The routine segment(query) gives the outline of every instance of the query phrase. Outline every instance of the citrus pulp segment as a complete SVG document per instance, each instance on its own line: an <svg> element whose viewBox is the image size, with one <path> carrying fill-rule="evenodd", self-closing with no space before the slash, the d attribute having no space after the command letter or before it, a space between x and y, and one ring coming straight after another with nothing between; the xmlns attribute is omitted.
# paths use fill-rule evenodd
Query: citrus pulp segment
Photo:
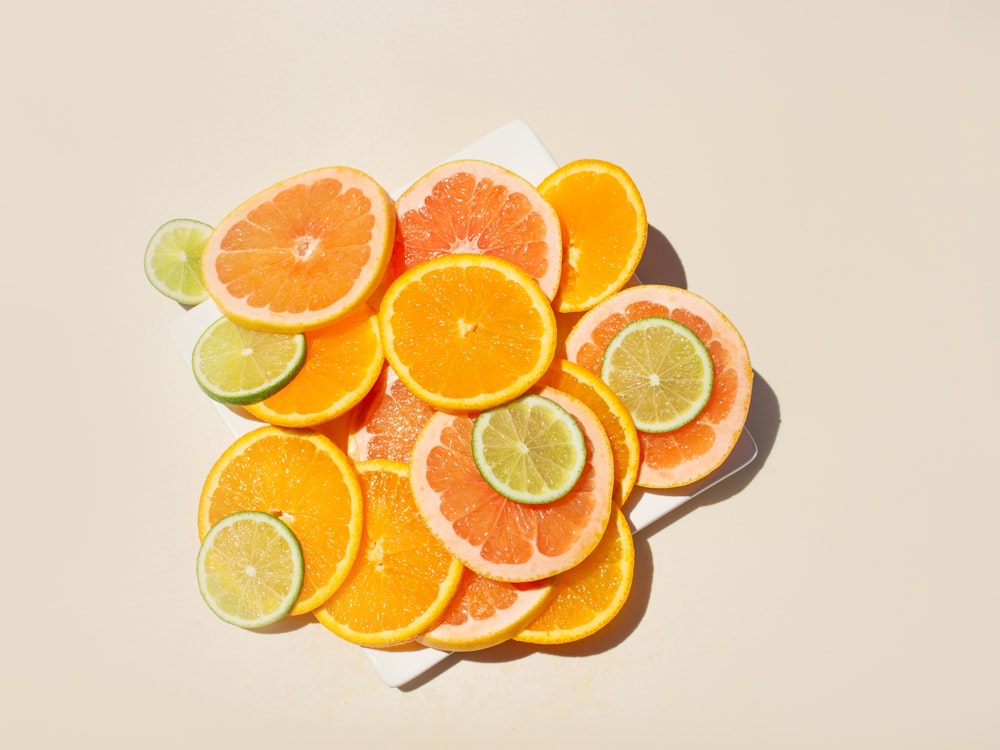
<svg viewBox="0 0 1000 750"><path fill-rule="evenodd" d="M584 434L588 458L580 479L566 495L548 504L532 505L510 501L492 489L482 477L473 459L471 445L473 420L470 415L436 411L421 432L414 447L410 465L410 478L416 503L432 531L456 558L484 577L504 581L532 581L555 575L577 564L595 547L611 514L614 473L610 444L599 420L581 401L545 386L534 391L558 403L577 420Z"/></svg>
<svg viewBox="0 0 1000 750"><path fill-rule="evenodd" d="M645 249L648 229L645 207L640 193L630 175L618 165L595 159L580 159L561 166L543 180L539 186L540 193L555 209L561 221L564 258L562 280L553 304L559 312L585 311L625 286L634 273Z"/></svg>
<svg viewBox="0 0 1000 750"><path fill-rule="evenodd" d="M302 367L306 358L306 343L303 334L269 333L246 328L222 316L210 325L197 340L192 353L192 368L197 384L214 400L227 404L246 405L260 401L276 393L292 380Z"/></svg>
<svg viewBox="0 0 1000 750"><path fill-rule="evenodd" d="M701 412L711 395L713 380L713 364L707 349L695 333L682 324L665 317L652 316L631 322L615 335L606 349L601 365L601 378L624 402L638 430L649 433L660 433L677 429L692 420Z"/></svg>
<svg viewBox="0 0 1000 750"><path fill-rule="evenodd" d="M304 578L303 558L300 544L287 525L270 514L258 512L236 512L221 519L210 528L199 548L196 564L196 574L200 592L211 610L224 621L245 628L258 628L274 623L290 612L300 593Z"/></svg>
<svg viewBox="0 0 1000 750"><path fill-rule="evenodd" d="M388 287L380 305L379 319L385 356L401 380L419 398L439 409L467 411L491 408L521 395L542 376L554 357L557 327L551 305L534 280L512 262L487 255L449 254L427 260L405 272Z"/></svg>
<svg viewBox="0 0 1000 750"><path fill-rule="evenodd" d="M748 351L743 338L731 321L709 301L685 289L662 285L639 285L625 288L583 314L566 338L564 345L566 358L599 375L605 351L612 338L630 322L649 317L667 317L686 326L700 338L711 356L714 375L712 392L708 402L695 419L676 430L663 433L639 433L640 449L640 466L636 484L643 487L668 488L688 485L706 476L720 466L732 450L745 425L751 397L753 374Z"/></svg>
<svg viewBox="0 0 1000 750"><path fill-rule="evenodd" d="M185 305L196 305L207 299L208 295L202 276L202 254L212 230L211 226L202 222L188 219L173 219L160 226L149 240L144 255L144 271L148 280L157 291L175 301Z"/></svg>
<svg viewBox="0 0 1000 750"><path fill-rule="evenodd" d="M408 464L414 443L418 434L435 409L412 394L387 363L376 382L364 399L350 413L347 435L347 453L353 460L360 461L378 458L394 460Z"/></svg>
<svg viewBox="0 0 1000 750"><path fill-rule="evenodd" d="M374 460L356 464L363 491L365 520L360 552L344 584L313 614L326 628L349 642L372 647L387 647L409 642L434 625L457 592L463 567L431 533L416 507L409 485L407 467L399 462Z"/></svg>
<svg viewBox="0 0 1000 750"><path fill-rule="evenodd" d="M314 426L345 414L365 397L379 376L384 361L376 311L363 303L344 316L320 328L308 330L304 334L306 354L302 367L286 385L266 399L246 406L247 411L256 418L272 424L294 427Z"/></svg>
<svg viewBox="0 0 1000 750"><path fill-rule="evenodd" d="M538 504L551 502L565 495L576 483L582 473L587 457L583 432L572 415L555 402L536 394L528 393L504 404L482 412L475 418L471 438L473 458L482 476L493 489L508 499L523 503Z"/></svg>
<svg viewBox="0 0 1000 750"><path fill-rule="evenodd" d="M301 545L305 569L302 589L291 614L296 615L311 611L327 599L346 577L359 549L362 525L362 504L361 487L355 471L344 453L326 437L316 432L265 425L237 438L221 455L210 470L203 486L198 509L198 530L202 539L219 519L238 511L260 511L280 518L293 532Z"/></svg>
<svg viewBox="0 0 1000 750"><path fill-rule="evenodd" d="M412 184L397 200L397 230L392 259L392 274L396 276L421 262L445 253L480 253L504 258L516 264L533 277L550 301L555 294L561 277L562 259L561 233L558 215L533 185L511 171L492 163L475 160L456 160L439 165Z"/></svg>
<svg viewBox="0 0 1000 750"><path fill-rule="evenodd" d="M436 625L416 639L423 645L445 651L458 652L477 651L497 645L511 638L532 621L553 596L557 577L522 583L501 582L485 578L465 567L457 593Z"/></svg>
<svg viewBox="0 0 1000 750"><path fill-rule="evenodd" d="M208 293L227 316L247 327L271 331L299 331L320 327L347 313L370 295L383 278L391 252L395 225L394 205L390 197L370 176L356 169L337 166L312 170L278 183L258 193L234 209L213 231L203 254L202 272Z"/></svg>

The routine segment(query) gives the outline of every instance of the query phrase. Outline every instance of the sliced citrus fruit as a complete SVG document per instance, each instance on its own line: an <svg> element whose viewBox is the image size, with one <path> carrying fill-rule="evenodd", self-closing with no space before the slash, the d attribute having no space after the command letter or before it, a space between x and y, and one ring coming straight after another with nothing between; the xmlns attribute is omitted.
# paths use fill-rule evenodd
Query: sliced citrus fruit
<svg viewBox="0 0 1000 750"><path fill-rule="evenodd" d="M626 404L638 431L657 433L675 430L694 419L705 406L712 392L713 366L708 350L695 333L681 323L665 317L652 316L631 322L615 335L606 349L601 366L601 378Z"/></svg>
<svg viewBox="0 0 1000 750"><path fill-rule="evenodd" d="M379 317L385 356L401 380L418 397L439 409L478 410L498 405L522 394L542 376L554 357L557 327L552 307L534 280L510 261L486 255L450 254L432 258L410 269L392 283L382 299Z"/></svg>
<svg viewBox="0 0 1000 750"><path fill-rule="evenodd" d="M221 519L211 527L201 543L197 557L196 570L199 589L210 609L225 622L246 628L258 628L274 623L290 612L300 593L304 578L303 556L299 542L286 524L268 513L249 511L233 513Z"/></svg>
<svg viewBox="0 0 1000 750"><path fill-rule="evenodd" d="M212 398L223 403L245 405L260 401L274 394L291 381L303 366L306 356L306 343L303 335L262 332L246 328L223 316L210 325L197 340L192 352L192 366L195 378L200 387Z"/></svg>
<svg viewBox="0 0 1000 750"><path fill-rule="evenodd" d="M221 310L229 317L247 327L271 331L300 331L326 325L364 301L382 280L391 253L395 222L394 206L388 195L371 177L355 169L337 166L312 170L273 185L245 201L226 216L211 235L204 252L202 269L206 288Z"/></svg>
<svg viewBox="0 0 1000 750"><path fill-rule="evenodd" d="M465 567L457 593L436 625L417 639L423 645L445 651L466 652L489 648L510 639L532 621L553 596L556 577L537 581L518 583L495 581L483 577Z"/></svg>
<svg viewBox="0 0 1000 750"><path fill-rule="evenodd" d="M366 303L330 324L304 333L306 351L304 364L292 380L271 396L246 408L254 417L272 424L295 427L313 426L328 421L348 412L365 397L379 376L384 360L378 328L377 314Z"/></svg>
<svg viewBox="0 0 1000 750"><path fill-rule="evenodd" d="M375 384L359 405L351 411L347 431L347 453L353 460L358 461L380 458L409 463L411 452L417 436L436 409L413 395L387 363Z"/></svg>
<svg viewBox="0 0 1000 750"><path fill-rule="evenodd" d="M588 459L581 478L566 495L548 504L532 505L510 501L488 486L474 463L471 446L472 416L439 411L432 416L416 440L410 466L410 476L417 505L433 533L442 540L451 553L480 575L500 581L533 581L552 576L579 563L597 544L607 523L612 508L613 460L608 438L596 416L579 400L546 386L536 390L571 413L583 429Z"/></svg>
<svg viewBox="0 0 1000 750"><path fill-rule="evenodd" d="M630 175L618 165L595 159L581 159L561 166L539 184L539 192L555 209L561 221L564 258L562 280L553 304L558 311L567 312L586 310L625 286L635 271L645 248L648 229L646 213L642 197Z"/></svg>
<svg viewBox="0 0 1000 750"><path fill-rule="evenodd" d="M362 521L362 496L358 478L346 455L326 437L312 431L265 425L237 438L216 461L205 480L198 508L198 530L202 539L219 519L238 511L260 511L280 518L292 531L301 544L305 568L302 589L290 614L296 615L311 611L328 598L347 576L360 545Z"/></svg>
<svg viewBox="0 0 1000 750"><path fill-rule="evenodd" d="M406 464L384 460L373 460L356 464L363 491L365 520L360 552L344 584L313 614L325 627L349 642L372 647L386 647L409 642L434 625L457 592L463 567L431 533L416 507L410 488Z"/></svg>
<svg viewBox="0 0 1000 750"><path fill-rule="evenodd" d="M584 402L599 418L609 438L614 458L614 502L621 507L630 497L638 473L640 452L638 435L631 417L621 400L599 377L588 370L565 359L560 358L555 360L540 382L577 398Z"/></svg>
<svg viewBox="0 0 1000 750"><path fill-rule="evenodd" d="M553 597L532 622L512 637L517 641L537 644L552 645L573 642L594 634L608 624L621 610L628 598L633 580L635 563L633 538L627 519L617 508L600 542L591 554L577 566L561 575L556 583Z"/></svg>
<svg viewBox="0 0 1000 750"><path fill-rule="evenodd" d="M583 432L573 416L556 402L537 394L528 393L499 406L482 412L475 418L471 438L473 458L482 476L493 489L508 499L523 503L538 504L551 502L565 495L577 483L588 457Z"/></svg>
<svg viewBox="0 0 1000 750"><path fill-rule="evenodd" d="M649 317L666 317L679 322L696 333L707 348L712 360L714 376L712 392L708 402L695 419L676 430L663 433L640 433L640 468L636 483L642 487L663 488L683 486L705 477L721 465L732 450L745 424L750 402L753 376L749 355L744 339L729 319L709 301L685 289L661 285L639 285L622 289L583 315L567 336L565 343L566 358L599 375L606 348L615 335L632 321Z"/></svg>
<svg viewBox="0 0 1000 750"><path fill-rule="evenodd" d="M157 291L175 301L185 305L197 305L208 298L202 275L202 254L212 230L210 225L190 219L174 219L165 223L156 230L147 245L144 256L144 270L148 280Z"/></svg>
<svg viewBox="0 0 1000 750"><path fill-rule="evenodd" d="M412 184L397 200L397 233L392 259L392 272L395 276L421 262L445 253L480 253L504 258L518 265L536 280L547 297L552 300L561 279L562 254L559 219L554 209L543 198L535 187L516 174L495 164L474 160L456 160L439 165Z"/></svg>

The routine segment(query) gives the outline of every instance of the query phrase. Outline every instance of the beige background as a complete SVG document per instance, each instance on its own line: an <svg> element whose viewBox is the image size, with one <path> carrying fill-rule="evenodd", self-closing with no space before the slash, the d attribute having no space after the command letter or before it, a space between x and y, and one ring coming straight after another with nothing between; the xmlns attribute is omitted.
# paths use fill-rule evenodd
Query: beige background
<svg viewBox="0 0 1000 750"><path fill-rule="evenodd" d="M1000 10L991 0L887 2L424 2L130 3L4 3L0 18L3 365L3 570L0 734L4 747L53 747L66 740L96 740L106 747L405 746L409 747L948 748L1000 748L997 463L1000 371L997 208L1000 180ZM279 179L325 163L356 165L391 189L513 118L527 120L559 161L595 156L625 165L646 197L655 251L667 259L671 280L714 300L745 333L758 377L749 423L762 448L759 463L639 538L635 594L609 633L554 653L504 647L450 665L403 691L383 685L362 653L313 624L266 636L224 626L203 606L194 583L195 507L203 476L230 437L167 339L180 308L148 287L140 265L147 238L162 221L179 215L215 222L236 202Z"/></svg>

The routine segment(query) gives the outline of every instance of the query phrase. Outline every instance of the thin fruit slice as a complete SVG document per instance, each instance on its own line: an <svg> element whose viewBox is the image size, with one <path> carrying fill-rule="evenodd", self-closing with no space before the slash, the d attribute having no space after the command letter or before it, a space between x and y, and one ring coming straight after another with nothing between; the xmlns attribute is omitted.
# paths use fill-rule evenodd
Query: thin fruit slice
<svg viewBox="0 0 1000 750"><path fill-rule="evenodd" d="M212 467L203 486L198 511L198 530L202 539L219 519L238 511L260 511L280 518L293 532L301 544L305 568L302 589L290 614L297 615L314 610L333 593L346 577L358 552L362 529L362 504L361 487L356 474L345 454L325 436L311 431L265 425L237 438L223 453Z"/></svg>
<svg viewBox="0 0 1000 750"><path fill-rule="evenodd" d="M225 622L245 628L259 628L276 622L290 612L302 588L304 577L303 556L299 542L287 525L270 514L252 511L232 513L215 523L204 537L198 552L196 570L199 589L210 609Z"/></svg>
<svg viewBox="0 0 1000 750"><path fill-rule="evenodd" d="M353 168L337 166L312 170L278 183L246 200L226 216L211 235L204 252L202 269L206 288L221 310L229 317L247 327L270 331L293 332L324 326L362 303L381 282L391 253L396 214L390 197L370 176Z"/></svg>
<svg viewBox="0 0 1000 750"><path fill-rule="evenodd" d="M407 467L399 462L376 460L356 464L363 491L365 520L360 552L344 584L313 614L326 628L349 642L372 647L387 647L413 640L437 621L456 593L462 574L462 566L431 533L416 507L409 485Z"/></svg>
<svg viewBox="0 0 1000 750"><path fill-rule="evenodd" d="M470 652L492 647L510 639L533 620L554 594L557 577L522 583L500 582L485 578L465 567L457 593L436 626L416 639L423 645L445 651L458 652Z"/></svg>
<svg viewBox="0 0 1000 750"><path fill-rule="evenodd" d="M556 402L536 394L529 393L497 407L482 412L475 418L471 438L473 458L482 476L493 489L508 499L523 503L536 504L549 503L565 495L576 483L583 471L587 456L583 432L573 416Z"/></svg>
<svg viewBox="0 0 1000 750"><path fill-rule="evenodd" d="M590 555L576 567L563 574L556 583L554 596L536 618L521 631L513 636L516 641L537 644L552 645L573 642L594 634L608 624L618 615L628 598L633 580L635 562L633 538L627 519L621 511L616 509L602 540Z"/></svg>
<svg viewBox="0 0 1000 750"><path fill-rule="evenodd" d="M658 433L674 430L693 420L707 403L712 391L713 367L711 358L706 347L693 331L670 318L653 316L631 322L615 335L606 349L601 366L601 378L626 404L638 431Z"/></svg>
<svg viewBox="0 0 1000 750"><path fill-rule="evenodd" d="M473 160L458 160L439 165L412 184L397 200L397 231L392 260L392 273L395 277L421 262L446 253L479 253L504 258L516 264L537 281L544 294L551 300L557 290L561 275L562 255L559 219L554 209L544 200L535 187L513 172L488 162Z"/></svg>
<svg viewBox="0 0 1000 750"><path fill-rule="evenodd" d="M290 382L302 368L306 358L306 341L302 334L269 333L248 329L223 316L209 326L198 339L193 349L192 364L195 379L208 396L222 403L244 405L261 401L277 392Z"/></svg>
<svg viewBox="0 0 1000 750"><path fill-rule="evenodd" d="M567 336L564 347L566 358L599 375L606 348L613 337L631 321L649 317L667 317L681 323L696 333L707 348L713 362L714 382L709 401L696 418L679 429L664 433L640 433L640 468L636 484L643 487L666 488L685 486L706 476L720 466L732 450L744 427L750 404L753 374L746 345L738 330L722 312L707 300L685 289L661 285L637 285L621 290L583 315Z"/></svg>
<svg viewBox="0 0 1000 750"><path fill-rule="evenodd" d="M378 458L389 459L409 464L413 446L420 431L434 412L434 408L411 393L387 363L375 384L360 404L351 411L347 435L347 453L356 462Z"/></svg>
<svg viewBox="0 0 1000 750"><path fill-rule="evenodd" d="M555 361L540 382L580 399L598 416L609 438L614 458L614 471L615 481L613 498L616 505L623 506L630 496L638 473L640 452L638 435L631 417L621 400L600 378L584 368L559 357Z"/></svg>
<svg viewBox="0 0 1000 750"><path fill-rule="evenodd" d="M648 230L646 213L642 197L630 175L618 165L595 159L581 159L561 166L541 182L538 190L555 209L561 221L564 258L562 280L553 304L560 313L587 310L625 286L635 271L645 248Z"/></svg>
<svg viewBox="0 0 1000 750"><path fill-rule="evenodd" d="M254 417L272 424L294 427L314 426L345 414L365 397L378 378L384 361L376 313L365 303L343 317L324 327L305 331L306 354L304 364L292 380L270 397L246 408Z"/></svg>
<svg viewBox="0 0 1000 750"><path fill-rule="evenodd" d="M521 395L542 376L554 357L556 341L556 318L549 302L533 279L511 262L486 255L450 254L430 259L410 269L390 285L382 300L379 317L385 356L401 380L418 397L439 409L467 411L491 408Z"/></svg>
<svg viewBox="0 0 1000 750"><path fill-rule="evenodd" d="M203 282L202 269L202 256L209 237L213 230L211 226L202 222L189 219L173 219L160 226L149 240L144 255L144 270L147 278L154 288L167 297L184 305L196 305L208 299L208 293Z"/></svg>
<svg viewBox="0 0 1000 750"><path fill-rule="evenodd" d="M486 483L473 461L471 442L473 419L469 415L438 412L432 416L418 438L411 458L410 475L415 499L432 532L443 542L450 552L478 574L500 581L532 581L555 575L579 563L600 540L612 508L613 462L609 441L598 419L580 400L544 386L533 391L558 403L578 421L584 433L588 458L582 476L570 492L554 502L538 505L521 504L504 498Z"/></svg>

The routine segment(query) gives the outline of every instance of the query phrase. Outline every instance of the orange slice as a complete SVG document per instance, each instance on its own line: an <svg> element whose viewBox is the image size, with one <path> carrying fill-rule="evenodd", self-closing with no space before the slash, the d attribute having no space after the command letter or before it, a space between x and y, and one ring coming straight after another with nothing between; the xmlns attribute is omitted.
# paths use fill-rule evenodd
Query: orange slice
<svg viewBox="0 0 1000 750"><path fill-rule="evenodd" d="M640 466L636 484L643 487L666 488L683 486L705 477L721 465L731 452L744 427L750 403L753 374L746 345L738 330L721 311L705 299L685 289L659 285L638 285L621 290L583 315L567 336L565 343L566 358L595 373L599 373L605 350L614 335L632 321L653 316L668 317L693 330L708 349L714 367L714 385L707 404L695 419L676 430L660 433L639 432L640 450Z"/></svg>
<svg viewBox="0 0 1000 750"><path fill-rule="evenodd" d="M613 459L608 438L595 414L578 399L551 388L539 388L537 393L558 403L577 419L584 434L588 459L580 480L566 495L550 503L535 505L523 504L506 499L489 486L476 467L471 450L472 417L466 414L434 413L418 438L411 459L410 476L417 505L432 531L456 558L483 577L503 581L531 581L549 577L577 565L594 548L602 535L611 512L614 476Z"/></svg>
<svg viewBox="0 0 1000 750"><path fill-rule="evenodd" d="M539 192L555 209L562 224L563 274L554 305L560 313L587 310L625 286L635 271L645 248L648 229L645 207L639 191L629 174L621 166L595 159L581 159L561 166L539 184Z"/></svg>
<svg viewBox="0 0 1000 750"><path fill-rule="evenodd" d="M396 241L392 259L392 272L395 277L419 263L446 253L480 253L504 258L516 264L533 277L550 300L555 295L561 277L562 253L559 219L554 209L544 200L535 187L513 172L488 162L472 160L458 160L439 165L412 184L396 201L397 219Z"/></svg>
<svg viewBox="0 0 1000 750"><path fill-rule="evenodd" d="M497 645L511 638L533 620L554 595L556 578L520 583L493 581L465 568L457 593L436 626L416 639L422 644L443 651L464 652L480 650Z"/></svg>
<svg viewBox="0 0 1000 750"><path fill-rule="evenodd" d="M293 379L276 393L264 400L244 407L250 414L263 421L282 426L300 427L317 425L346 413L364 398L378 379L384 360L378 326L377 313L364 303L343 317L323 327L305 332L306 350L305 362Z"/></svg>
<svg viewBox="0 0 1000 750"><path fill-rule="evenodd" d="M341 316L366 299L379 284L387 268L394 235L395 214L392 200L371 177L353 168L336 166L312 170L278 183L246 200L223 219L210 237L202 256L202 270L207 291L226 316L245 327L268 331L291 332L320 327Z"/></svg>
<svg viewBox="0 0 1000 750"><path fill-rule="evenodd" d="M420 431L434 412L434 408L412 394L390 366L385 365L376 383L358 406L351 411L347 435L347 453L353 460L360 461L381 458L409 463L413 446Z"/></svg>
<svg viewBox="0 0 1000 750"><path fill-rule="evenodd" d="M362 504L361 487L346 455L327 438L316 433L266 425L237 438L216 461L205 480L198 509L198 529L201 540L218 520L238 511L260 511L276 516L290 528L301 545L305 568L302 589L290 615L306 613L323 603L345 579L358 552L362 531Z"/></svg>
<svg viewBox="0 0 1000 750"><path fill-rule="evenodd" d="M327 628L349 642L372 647L388 647L412 640L435 624L456 593L464 568L431 533L415 505L409 484L406 465L397 462L375 460L356 464L363 491L365 520L360 552L344 583L313 615Z"/></svg>
<svg viewBox="0 0 1000 750"><path fill-rule="evenodd" d="M512 638L516 641L548 645L561 644L576 641L594 634L614 619L626 602L631 589L635 566L634 545L631 530L623 513L616 508L613 518L599 544L583 562L560 576L556 583L554 596L536 618Z"/></svg>
<svg viewBox="0 0 1000 750"><path fill-rule="evenodd" d="M554 357L556 342L556 320L550 304L535 281L510 261L485 255L451 254L430 259L408 270L390 285L382 300L379 317L385 356L401 380L418 397L441 410L481 410L504 403L526 391L542 376Z"/></svg>

